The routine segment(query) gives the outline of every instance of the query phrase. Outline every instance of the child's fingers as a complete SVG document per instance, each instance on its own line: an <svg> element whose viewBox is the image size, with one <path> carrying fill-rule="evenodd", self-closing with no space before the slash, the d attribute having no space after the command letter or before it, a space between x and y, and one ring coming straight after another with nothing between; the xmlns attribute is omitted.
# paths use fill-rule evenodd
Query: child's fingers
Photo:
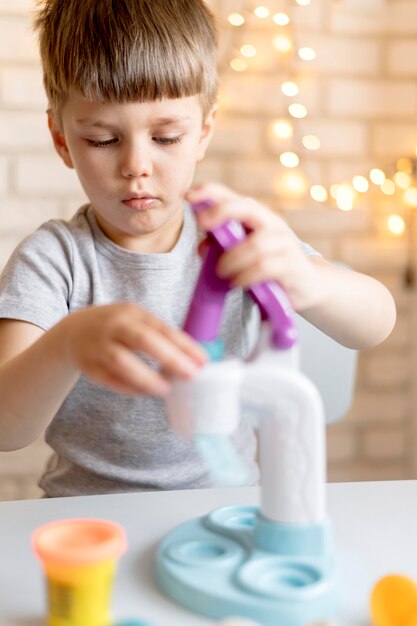
<svg viewBox="0 0 417 626"><path fill-rule="evenodd" d="M189 378L195 375L200 367L206 360L204 352L196 345L196 348L189 337L182 337L178 331L173 333L165 328L162 332L150 325L139 327L127 327L120 329L115 339L133 351L140 351L148 355L162 366L169 374L185 378Z"/></svg>
<svg viewBox="0 0 417 626"><path fill-rule="evenodd" d="M207 360L207 355L203 348L189 335L184 331L170 326L154 316L151 321L152 326L162 335L167 339L170 344L174 344L177 348L191 359L195 363L199 365L204 365Z"/></svg>
<svg viewBox="0 0 417 626"><path fill-rule="evenodd" d="M235 220L243 224L246 229L255 231L264 228L275 227L281 219L269 209L258 203L250 198L242 197L236 197L226 201L222 201L204 210L197 214L197 220L199 227L205 230L210 230L221 224L227 220Z"/></svg>
<svg viewBox="0 0 417 626"><path fill-rule="evenodd" d="M164 396L169 392L170 388L169 382L163 378L163 376L149 367L135 355L131 352L121 347L112 350L106 355L101 355L100 362L91 363L88 368L84 372L88 378L98 383L108 387L115 391L131 395L144 394L158 396Z"/></svg>
<svg viewBox="0 0 417 626"><path fill-rule="evenodd" d="M288 242L277 234L262 230L249 236L245 241L237 245L230 250L222 254L217 265L216 270L217 274L222 278L229 279L253 265L260 263L267 257L282 255L284 251L288 248Z"/></svg>
<svg viewBox="0 0 417 626"><path fill-rule="evenodd" d="M200 257L204 257L205 254L210 245L206 237L199 243L198 248L198 253Z"/></svg>
<svg viewBox="0 0 417 626"><path fill-rule="evenodd" d="M186 199L192 203L199 202L210 199L214 204L197 213L197 221L201 229L210 230L229 219L233 219L242 223L247 231L254 231L264 228L274 228L288 231L288 227L282 219L268 207L249 197L238 195L227 187L214 183L208 183L192 187L186 194Z"/></svg>

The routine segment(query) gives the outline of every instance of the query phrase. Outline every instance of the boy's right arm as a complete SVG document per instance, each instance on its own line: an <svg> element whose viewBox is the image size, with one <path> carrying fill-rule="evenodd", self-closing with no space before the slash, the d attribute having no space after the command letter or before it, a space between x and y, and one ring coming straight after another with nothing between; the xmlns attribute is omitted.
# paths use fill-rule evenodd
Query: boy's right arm
<svg viewBox="0 0 417 626"><path fill-rule="evenodd" d="M4 451L21 448L32 442L44 431L82 373L91 380L119 392L133 394L164 395L169 391L169 376L192 377L206 359L204 351L183 332L169 326L136 304L121 303L83 309L69 315L47 332L32 324L15 320L0 320L0 449ZM148 366L137 353L146 354L159 364L165 375Z"/></svg>

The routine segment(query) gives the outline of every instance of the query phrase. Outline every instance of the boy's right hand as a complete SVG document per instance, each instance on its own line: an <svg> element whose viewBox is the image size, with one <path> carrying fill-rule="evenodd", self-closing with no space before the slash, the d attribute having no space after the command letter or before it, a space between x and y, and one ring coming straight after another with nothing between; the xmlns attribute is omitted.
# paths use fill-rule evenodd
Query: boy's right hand
<svg viewBox="0 0 417 626"><path fill-rule="evenodd" d="M170 391L169 377L191 378L206 361L206 356L203 350L194 340L181 330L171 327L138 305L131 303L119 303L86 308L71 314L55 327L55 332L61 333L63 355L67 362L83 373L86 377L115 391L134 395L141 394L164 396ZM137 352L147 355L160 364L162 371L157 371L148 366L140 357Z"/></svg>

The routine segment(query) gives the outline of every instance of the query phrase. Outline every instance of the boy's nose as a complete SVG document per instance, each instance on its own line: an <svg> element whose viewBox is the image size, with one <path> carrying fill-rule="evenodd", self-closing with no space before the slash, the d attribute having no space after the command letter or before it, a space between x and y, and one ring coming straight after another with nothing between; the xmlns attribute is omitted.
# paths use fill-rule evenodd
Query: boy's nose
<svg viewBox="0 0 417 626"><path fill-rule="evenodd" d="M120 168L122 176L126 178L131 178L146 177L152 175L152 163L150 155L145 151L133 150L126 153L123 158Z"/></svg>

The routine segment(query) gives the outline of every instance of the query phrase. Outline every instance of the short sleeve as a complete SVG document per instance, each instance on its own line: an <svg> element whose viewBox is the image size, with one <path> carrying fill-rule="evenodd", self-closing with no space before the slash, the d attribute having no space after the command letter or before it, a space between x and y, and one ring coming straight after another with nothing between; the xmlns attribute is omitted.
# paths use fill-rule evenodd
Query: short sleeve
<svg viewBox="0 0 417 626"><path fill-rule="evenodd" d="M35 324L43 329L47 330L57 323L68 314L72 287L72 252L71 241L64 228L59 222L50 221L43 225L36 231L23 240L15 250L6 265L0 277L0 318L15 319Z"/></svg>

